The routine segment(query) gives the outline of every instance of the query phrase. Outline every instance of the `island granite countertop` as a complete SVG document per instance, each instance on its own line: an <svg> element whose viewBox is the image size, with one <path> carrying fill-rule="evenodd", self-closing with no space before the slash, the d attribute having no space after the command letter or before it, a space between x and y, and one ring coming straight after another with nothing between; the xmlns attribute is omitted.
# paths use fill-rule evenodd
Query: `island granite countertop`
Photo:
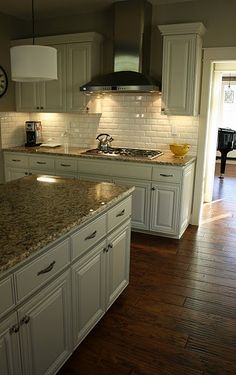
<svg viewBox="0 0 236 375"><path fill-rule="evenodd" d="M119 186L111 183L80 181L76 179L69 179L60 177L41 179L37 176L26 177L0 185L0 274L9 269L67 233L93 218L97 214L106 210L115 204L120 200L131 194L134 188L125 186Z"/></svg>
<svg viewBox="0 0 236 375"><path fill-rule="evenodd" d="M83 153L88 150L86 149L71 147L67 150L62 146L58 147L42 147L38 146L34 147L17 146L15 147L9 147L2 150L4 151L15 152L19 152L31 154L39 154L60 156L64 156L77 157L89 159L110 160L115 160L129 162L136 162L148 163L154 165L161 165L178 166L183 167L194 162L196 159L196 157L186 155L182 158L175 157L171 152L164 152L163 155L157 157L153 159L144 158L138 157L132 157L117 155L101 155L103 156L95 155L89 155Z"/></svg>

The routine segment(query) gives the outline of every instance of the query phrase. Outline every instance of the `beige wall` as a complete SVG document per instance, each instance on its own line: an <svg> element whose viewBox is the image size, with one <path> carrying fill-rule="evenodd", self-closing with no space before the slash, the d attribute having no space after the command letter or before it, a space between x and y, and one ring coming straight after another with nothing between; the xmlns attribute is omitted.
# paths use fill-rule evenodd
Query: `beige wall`
<svg viewBox="0 0 236 375"><path fill-rule="evenodd" d="M161 45L162 45L160 33L156 25L178 23L197 22L202 21L208 30L204 37L203 42L203 47L225 47L236 46L236 24L235 20L236 10L236 0L198 0L196 1L154 6L153 9L153 28L152 49L151 72L154 77L160 78L161 74L161 60L162 50Z"/></svg>
<svg viewBox="0 0 236 375"><path fill-rule="evenodd" d="M22 38L28 35L27 34L28 24L23 21L18 20L12 17L7 16L0 13L0 49L1 47L0 56L0 65L4 68L7 73L8 79L8 89L5 95L0 98L0 111L10 111L15 110L15 105L14 84L10 78L10 40L16 38L20 30Z"/></svg>
<svg viewBox="0 0 236 375"><path fill-rule="evenodd" d="M105 11L72 16L52 18L53 19L37 22L37 31L40 36L55 35L82 32L98 32L104 36L104 45L103 52L104 50L103 62L104 72L110 72L113 68L112 52L113 50L113 17L112 8Z"/></svg>

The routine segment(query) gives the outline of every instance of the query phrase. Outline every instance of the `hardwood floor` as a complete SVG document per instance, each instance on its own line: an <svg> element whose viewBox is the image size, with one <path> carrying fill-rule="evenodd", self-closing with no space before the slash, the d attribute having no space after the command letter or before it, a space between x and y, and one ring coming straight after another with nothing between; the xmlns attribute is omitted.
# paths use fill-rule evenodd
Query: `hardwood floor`
<svg viewBox="0 0 236 375"><path fill-rule="evenodd" d="M119 298L71 357L58 374L63 375L81 374L96 375L153 375L236 375L236 199L236 165L228 166L225 181L215 178L214 199L212 203L204 206L201 225L198 227L190 226L180 241L134 233L132 239L130 284Z"/></svg>

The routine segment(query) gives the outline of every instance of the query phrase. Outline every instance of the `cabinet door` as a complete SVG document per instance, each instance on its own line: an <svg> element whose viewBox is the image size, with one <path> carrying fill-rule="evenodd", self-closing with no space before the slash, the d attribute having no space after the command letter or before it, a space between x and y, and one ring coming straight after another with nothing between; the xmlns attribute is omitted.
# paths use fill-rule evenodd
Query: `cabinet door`
<svg viewBox="0 0 236 375"><path fill-rule="evenodd" d="M129 283L129 270L130 248L130 224L126 224L120 228L110 236L108 238L108 245L107 260L107 273L106 288L107 294L106 298L107 302L107 308L109 308L115 300L121 293Z"/></svg>
<svg viewBox="0 0 236 375"><path fill-rule="evenodd" d="M74 346L78 345L81 341L95 325L105 312L105 241L97 247L87 256L85 256L72 267L72 278L73 322L74 342Z"/></svg>
<svg viewBox="0 0 236 375"><path fill-rule="evenodd" d="M158 183L152 185L151 210L150 223L150 227L151 231L158 232L164 234L177 234L178 230L178 226L177 217L179 205L179 185L173 184Z"/></svg>
<svg viewBox="0 0 236 375"><path fill-rule="evenodd" d="M16 82L16 110L20 112L39 111L40 109L40 105L39 90L40 85L41 84L33 82L35 83L26 82L22 83L18 82L17 84Z"/></svg>
<svg viewBox="0 0 236 375"><path fill-rule="evenodd" d="M132 211L131 224L132 228L137 229L149 230L150 203L151 182L145 182L137 180L119 179L114 178L115 183L124 185L129 186L135 186L135 190L132 194Z"/></svg>
<svg viewBox="0 0 236 375"><path fill-rule="evenodd" d="M17 168L13 168L7 167L9 168L5 168L5 178L6 182L18 179L19 178L23 177L28 175L28 171L27 171L24 169Z"/></svg>
<svg viewBox="0 0 236 375"><path fill-rule="evenodd" d="M199 54L197 54L198 38L196 35L186 34L188 35L173 35L164 37L163 64L163 93L162 100L165 114L180 115L195 115L198 111L196 100L197 91L200 87L196 87L196 81L200 79L199 74L197 78L199 59Z"/></svg>
<svg viewBox="0 0 236 375"><path fill-rule="evenodd" d="M57 50L57 63L58 79L45 82L41 83L40 92L40 110L46 112L65 112L66 110L66 63L65 59L66 59L66 45L51 45L51 47L55 47Z"/></svg>
<svg viewBox="0 0 236 375"><path fill-rule="evenodd" d="M21 328L20 333L22 352L22 362L24 374L31 375L39 375L56 373L55 372L69 356L71 348L71 340L70 336L71 326L70 303L70 273L66 272L47 288L46 288L18 310Z"/></svg>
<svg viewBox="0 0 236 375"><path fill-rule="evenodd" d="M80 87L91 79L91 45L88 43L75 43L67 45L67 96L67 111L79 111L85 109L86 103L86 96L80 91Z"/></svg>
<svg viewBox="0 0 236 375"><path fill-rule="evenodd" d="M17 321L17 317L16 313L13 313L1 323L0 336L0 371L1 375L13 375L17 374L22 375L20 359L19 334L19 325Z"/></svg>

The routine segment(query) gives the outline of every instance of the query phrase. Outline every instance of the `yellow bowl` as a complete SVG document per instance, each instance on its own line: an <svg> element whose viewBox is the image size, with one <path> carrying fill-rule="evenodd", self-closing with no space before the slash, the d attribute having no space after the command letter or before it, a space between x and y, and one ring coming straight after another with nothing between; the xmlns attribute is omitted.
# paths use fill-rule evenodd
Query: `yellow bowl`
<svg viewBox="0 0 236 375"><path fill-rule="evenodd" d="M187 153L189 150L190 146L187 144L170 144L169 146L172 153L177 157L184 157Z"/></svg>

